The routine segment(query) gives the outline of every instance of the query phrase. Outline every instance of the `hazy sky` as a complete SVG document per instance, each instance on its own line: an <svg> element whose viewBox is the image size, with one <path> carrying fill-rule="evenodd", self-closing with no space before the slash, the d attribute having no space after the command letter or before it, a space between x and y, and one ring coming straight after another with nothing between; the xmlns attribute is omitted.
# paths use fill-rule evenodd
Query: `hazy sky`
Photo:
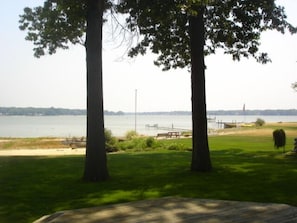
<svg viewBox="0 0 297 223"><path fill-rule="evenodd" d="M39 59L33 57L32 43L24 40L25 32L18 30L19 15L23 13L23 8L27 6L38 6L44 1L32 0L19 0L17 1L3 1L0 10L0 50L0 106L35 107L85 108L86 102L86 80L85 49L81 46L73 46L68 50L59 50L55 55L43 57ZM207 110L213 110L242 109L244 103L247 109L297 109L297 93L291 88L291 84L297 80L297 35L292 36L288 33L284 35L276 32L267 32L262 34L262 40L261 50L269 53L272 63L264 65L258 63L253 59L244 59L240 62L232 61L231 56L220 53L206 57L206 80ZM134 111L135 88L137 91L137 111L164 111L191 110L190 73L185 69L181 69L164 72L153 64L154 55L139 56L135 59L121 59L127 46L123 46L119 48L117 44L107 41L111 36L106 31L105 36L103 57L104 109L112 111ZM285 6L289 22L297 26L297 0L277 0L278 4Z"/></svg>

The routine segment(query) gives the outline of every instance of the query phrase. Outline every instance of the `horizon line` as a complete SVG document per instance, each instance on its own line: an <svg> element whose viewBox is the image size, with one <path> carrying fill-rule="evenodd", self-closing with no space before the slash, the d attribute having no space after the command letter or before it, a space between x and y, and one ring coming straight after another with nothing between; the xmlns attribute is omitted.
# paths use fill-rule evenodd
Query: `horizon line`
<svg viewBox="0 0 297 223"><path fill-rule="evenodd" d="M297 110L297 108L266 108L258 109L260 108L250 109L243 108L239 109L211 109L209 110L207 109L208 112L219 111L264 111L280 111ZM1 108L10 109L8 108L22 109L54 109L73 110L80 110L85 111L88 109L84 108L74 108L56 107L52 106L48 107L21 106L20 107L14 106L0 106L0 110ZM158 111L137 111L137 113L165 113L184 112L193 112L190 110L171 110L164 111L160 110ZM130 111L116 110L118 111L105 109L104 108L104 112L114 112L135 113L135 111Z"/></svg>

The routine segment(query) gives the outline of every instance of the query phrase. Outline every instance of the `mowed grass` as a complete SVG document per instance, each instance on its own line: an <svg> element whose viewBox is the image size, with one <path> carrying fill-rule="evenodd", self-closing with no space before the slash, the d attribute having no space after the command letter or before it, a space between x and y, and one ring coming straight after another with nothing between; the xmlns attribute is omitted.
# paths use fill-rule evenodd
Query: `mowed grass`
<svg viewBox="0 0 297 223"><path fill-rule="evenodd" d="M99 183L86 183L81 180L84 164L84 156L43 157L0 157L0 222L32 222L43 215L62 210L87 207L169 196L175 196L216 199L263 202L285 203L297 206L296 182L297 178L297 156L284 156L281 150L274 149L271 135L240 134L236 135L225 135L209 137L213 167L213 171L208 173L190 172L191 152L185 151L166 150L161 148L142 152L127 152L108 155L108 165L111 178L107 181ZM178 139L176 140L165 140L161 142L164 148L168 145L173 143L177 145L181 144L185 147L191 147L191 139ZM292 130L287 139L287 151L293 147L293 139L296 132Z"/></svg>

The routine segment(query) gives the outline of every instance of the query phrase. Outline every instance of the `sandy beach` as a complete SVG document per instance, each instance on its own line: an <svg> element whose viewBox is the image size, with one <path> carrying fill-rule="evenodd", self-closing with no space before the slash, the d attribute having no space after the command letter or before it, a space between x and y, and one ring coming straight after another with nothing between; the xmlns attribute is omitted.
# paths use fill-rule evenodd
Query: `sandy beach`
<svg viewBox="0 0 297 223"><path fill-rule="evenodd" d="M0 150L0 156L54 156L73 155L84 155L85 153L85 148L79 148L75 149L67 148L56 148L54 149L14 149L4 150Z"/></svg>

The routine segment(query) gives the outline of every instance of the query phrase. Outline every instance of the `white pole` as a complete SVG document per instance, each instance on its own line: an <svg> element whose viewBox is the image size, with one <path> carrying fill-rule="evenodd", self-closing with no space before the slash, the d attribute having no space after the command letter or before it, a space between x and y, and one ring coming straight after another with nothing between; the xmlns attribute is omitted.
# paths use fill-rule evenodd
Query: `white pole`
<svg viewBox="0 0 297 223"><path fill-rule="evenodd" d="M135 89L135 132L137 132L137 89Z"/></svg>
<svg viewBox="0 0 297 223"><path fill-rule="evenodd" d="M246 114L245 116L246 112L246 107L244 102L243 109L244 123L246 123Z"/></svg>

